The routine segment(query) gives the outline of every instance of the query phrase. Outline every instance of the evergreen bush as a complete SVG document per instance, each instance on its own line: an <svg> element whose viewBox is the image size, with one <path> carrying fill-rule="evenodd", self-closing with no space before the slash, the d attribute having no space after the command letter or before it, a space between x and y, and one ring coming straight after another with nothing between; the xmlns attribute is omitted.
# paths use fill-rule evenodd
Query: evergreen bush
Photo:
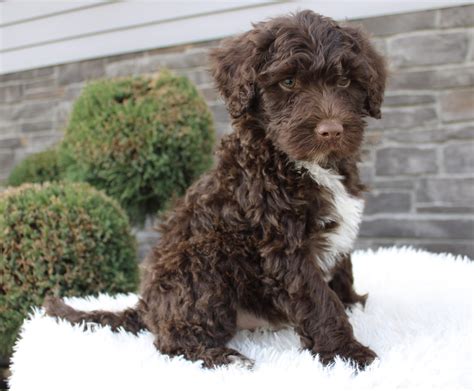
<svg viewBox="0 0 474 391"><path fill-rule="evenodd" d="M162 71L154 78L132 78L98 81L86 86L74 106L61 148L62 161L68 166L66 177L71 180L88 182L119 201L134 222L143 222L145 216L164 209L171 197L181 195L190 184L211 165L214 132L211 115L204 100L193 85L187 78L174 75L167 71Z"/></svg>
<svg viewBox="0 0 474 391"><path fill-rule="evenodd" d="M79 183L45 183L41 184L26 184L19 187L10 187L0 194L0 355L6 355L10 353L20 325L32 306L39 306L48 294L63 296L84 296L101 292L116 293L136 290L138 277L135 246L126 214L114 200L87 184Z"/></svg>
<svg viewBox="0 0 474 391"><path fill-rule="evenodd" d="M12 186L18 186L24 183L41 183L49 181L55 181L60 180L62 171L58 162L58 157L56 149L50 149L45 151L33 154L27 157L14 167L7 180L7 185Z"/></svg>

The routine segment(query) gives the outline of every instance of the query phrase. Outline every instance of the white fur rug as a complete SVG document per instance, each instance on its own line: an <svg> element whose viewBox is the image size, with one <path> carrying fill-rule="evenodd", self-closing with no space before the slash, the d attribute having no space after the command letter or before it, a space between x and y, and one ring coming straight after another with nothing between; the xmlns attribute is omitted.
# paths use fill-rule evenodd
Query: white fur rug
<svg viewBox="0 0 474 391"><path fill-rule="evenodd" d="M291 329L278 332L263 331L239 333L230 345L257 361L252 371L236 366L207 370L201 369L199 364L179 358L170 359L155 350L152 337L147 331L136 337L125 332L114 334L107 328L98 327L94 330L85 332L79 328L44 316L41 310L36 310L24 324L12 361L11 391L90 391L207 390L295 390L300 389L323 390L448 390L473 390L473 298L474 264L467 259L412 250L391 248L372 252L357 252L353 258L356 287L359 292L370 292L365 311L357 307L350 315L356 337L376 351L380 358L364 372L357 374L347 363L340 361L330 368L325 368L306 351L301 351L298 338ZM96 299L67 299L71 305L81 309L119 309L135 304L136 295L124 295L114 298L104 295Z"/></svg>

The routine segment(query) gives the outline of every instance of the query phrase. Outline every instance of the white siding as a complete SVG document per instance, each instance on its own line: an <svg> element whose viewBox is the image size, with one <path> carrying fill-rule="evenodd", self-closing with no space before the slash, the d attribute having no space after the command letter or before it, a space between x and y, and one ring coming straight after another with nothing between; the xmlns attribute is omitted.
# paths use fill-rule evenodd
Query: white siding
<svg viewBox="0 0 474 391"><path fill-rule="evenodd" d="M107 2L90 0L77 2L9 1L0 4L0 74L93 58L209 40L231 35L249 28L251 23L276 15L299 9L309 8L336 19L351 19L384 14L404 12L466 3L466 1L446 0L414 0L324 1L286 1L276 2L261 0L219 1L123 1Z"/></svg>
<svg viewBox="0 0 474 391"><path fill-rule="evenodd" d="M84 1L80 2L74 1L24 1L9 1L2 4L1 21L1 25L16 23L39 17L51 16L55 14L61 13L92 6L102 3L100 0L92 1Z"/></svg>

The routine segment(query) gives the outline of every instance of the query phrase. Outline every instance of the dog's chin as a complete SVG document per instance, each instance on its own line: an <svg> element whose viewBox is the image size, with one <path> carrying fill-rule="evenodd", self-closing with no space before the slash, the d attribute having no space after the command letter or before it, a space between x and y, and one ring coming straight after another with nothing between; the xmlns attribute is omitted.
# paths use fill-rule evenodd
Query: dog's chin
<svg viewBox="0 0 474 391"><path fill-rule="evenodd" d="M332 144L325 145L324 148L318 148L316 151L306 155L307 156L300 156L300 158L294 160L304 161L310 163L317 164L322 167L326 167L338 162L338 161L349 158L355 155L352 149L345 148L337 143L330 143Z"/></svg>
<svg viewBox="0 0 474 391"><path fill-rule="evenodd" d="M345 160L354 158L355 156L357 159L357 152L349 153L345 151L339 150L333 150L316 154L300 159L293 159L296 161L308 163L312 164L316 164L323 168L332 168L337 167L339 163Z"/></svg>
<svg viewBox="0 0 474 391"><path fill-rule="evenodd" d="M279 150L285 153L291 161L297 161L317 164L323 167L335 165L339 161L353 157L357 154L360 147L358 140L353 140L345 137L332 141L326 140L322 141L317 139L311 140L308 138L304 139L296 138L285 138L277 138L275 144Z"/></svg>

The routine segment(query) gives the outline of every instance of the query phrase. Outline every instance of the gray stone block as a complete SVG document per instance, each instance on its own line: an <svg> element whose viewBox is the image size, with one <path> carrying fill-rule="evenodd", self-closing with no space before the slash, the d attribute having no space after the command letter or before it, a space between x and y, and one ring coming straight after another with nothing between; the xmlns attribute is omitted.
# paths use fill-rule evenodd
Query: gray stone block
<svg viewBox="0 0 474 391"><path fill-rule="evenodd" d="M460 27L468 27L474 25L474 5L466 5L468 6L454 7L440 10L439 26L443 28Z"/></svg>
<svg viewBox="0 0 474 391"><path fill-rule="evenodd" d="M380 213L400 213L409 212L411 208L411 197L409 193L405 192L370 192L366 197L366 201L364 211L364 215L372 215Z"/></svg>
<svg viewBox="0 0 474 391"><path fill-rule="evenodd" d="M76 99L81 94L82 90L84 87L84 83L77 83L66 86L65 87L64 99L68 101L72 101Z"/></svg>
<svg viewBox="0 0 474 391"><path fill-rule="evenodd" d="M383 36L409 32L419 30L434 28L436 20L436 11L424 11L422 12L418 12L407 14L402 17L399 15L390 15L368 18L357 22L361 22L365 29L377 36Z"/></svg>
<svg viewBox="0 0 474 391"><path fill-rule="evenodd" d="M14 161L14 154L13 150L9 149L5 150L3 149L1 150L0 151L0 171L4 174L8 175L8 173L13 167L15 162Z"/></svg>
<svg viewBox="0 0 474 391"><path fill-rule="evenodd" d="M440 89L456 87L463 87L474 86L474 67L469 65L467 66L459 66L453 67L419 71L406 71L396 70L391 73L388 82L388 86L389 90L409 90L432 89Z"/></svg>
<svg viewBox="0 0 474 391"><path fill-rule="evenodd" d="M371 42L375 48L381 55L386 56L388 51L386 39L382 38L376 38L372 37L371 40Z"/></svg>
<svg viewBox="0 0 474 391"><path fill-rule="evenodd" d="M446 146L443 151L443 156L445 171L449 173L470 173L474 175L474 142L473 141L460 144L455 144ZM473 195L473 204L474 202L474 193Z"/></svg>
<svg viewBox="0 0 474 391"><path fill-rule="evenodd" d="M194 69L192 70L177 70L176 73L180 74L187 77L198 86L205 85L212 85L213 82L209 72L207 69Z"/></svg>
<svg viewBox="0 0 474 391"><path fill-rule="evenodd" d="M435 96L432 94L414 94L416 93L408 94L391 94L389 93L385 95L384 102L384 106L411 106L419 104L429 104L435 102Z"/></svg>
<svg viewBox="0 0 474 391"><path fill-rule="evenodd" d="M474 260L474 244L468 241L442 242L438 241L434 241L429 243L418 244L416 247L424 249L431 252L438 253L447 253L464 256L468 257L471 261Z"/></svg>
<svg viewBox="0 0 474 391"><path fill-rule="evenodd" d="M390 247L395 245L399 247L403 246L407 246L426 251L437 253L450 253L456 255L466 256L473 260L474 258L474 245L468 241L462 240L440 241L439 239L433 240L427 239L423 240L397 239L388 240L374 239L367 239L359 238L355 245L355 249L371 249L375 250L381 247Z"/></svg>
<svg viewBox="0 0 474 391"><path fill-rule="evenodd" d="M21 132L24 133L30 133L44 131L49 131L53 130L55 126L54 122L50 121L41 121L43 122L39 122L25 123L21 124Z"/></svg>
<svg viewBox="0 0 474 391"><path fill-rule="evenodd" d="M47 67L39 68L33 70L33 76L36 78L49 77L53 77L56 75L57 67L58 66L51 66Z"/></svg>
<svg viewBox="0 0 474 391"><path fill-rule="evenodd" d="M215 87L213 86L203 86L199 88L199 90L201 94L208 103L218 103L222 104L223 103Z"/></svg>
<svg viewBox="0 0 474 391"><path fill-rule="evenodd" d="M436 173L438 169L436 161L436 150L432 148L420 148L389 147L376 150L376 175L380 176L401 175L414 175L432 173Z"/></svg>
<svg viewBox="0 0 474 391"><path fill-rule="evenodd" d="M214 120L214 122L225 123L229 123L229 115L225 106L221 104L217 104L215 105L210 105L209 107L212 113Z"/></svg>
<svg viewBox="0 0 474 391"><path fill-rule="evenodd" d="M441 118L444 122L466 120L474 119L474 89L469 89L467 90L457 90L444 93L441 95L440 100Z"/></svg>
<svg viewBox="0 0 474 391"><path fill-rule="evenodd" d="M383 140L385 135L382 132L371 129L369 129L365 132L364 137L364 141L363 143L365 147L373 147L381 144ZM379 121L377 120L372 119L373 123L372 128L375 128L376 124Z"/></svg>
<svg viewBox="0 0 474 391"><path fill-rule="evenodd" d="M26 101L21 105L20 105L13 110L11 119L18 121L39 122L50 121L54 119L55 113L55 107L58 102L52 101Z"/></svg>
<svg viewBox="0 0 474 391"><path fill-rule="evenodd" d="M474 232L474 219L459 219L445 218L441 219L399 218L390 219L386 218L379 218L377 219L366 220L362 222L360 232L360 237L364 238L368 237L373 238L381 237L382 238L405 238L414 239L418 238L449 239L472 239Z"/></svg>
<svg viewBox="0 0 474 391"><path fill-rule="evenodd" d="M23 85L19 84L10 84L12 85L8 85L0 86L0 103L7 103L16 102L20 101L23 97Z"/></svg>
<svg viewBox="0 0 474 391"><path fill-rule="evenodd" d="M32 81L26 82L23 85L24 91L24 95L25 99L40 99L57 98L61 98L64 94L64 88L57 88L55 79L51 78L44 79L40 79Z"/></svg>
<svg viewBox="0 0 474 391"><path fill-rule="evenodd" d="M376 180L372 182L371 187L371 188L379 190L410 190L414 189L415 185L414 186L414 181L413 179L391 180L393 179L389 180Z"/></svg>
<svg viewBox="0 0 474 391"><path fill-rule="evenodd" d="M361 162L366 164L369 163L373 163L374 157L373 149L371 148L362 147L361 149L360 158Z"/></svg>
<svg viewBox="0 0 474 391"><path fill-rule="evenodd" d="M38 152L43 151L57 144L61 140L63 136L62 132L54 131L45 132L30 134L25 137L25 144L23 149L17 150L15 152L16 160L20 159L20 161L25 154L29 154Z"/></svg>
<svg viewBox="0 0 474 391"><path fill-rule="evenodd" d="M161 68L178 69L202 67L208 66L208 59L209 51L206 49L193 49L185 52L158 54L148 56L149 63L152 68L157 69Z"/></svg>
<svg viewBox="0 0 474 391"><path fill-rule="evenodd" d="M158 241L160 237L159 233L155 231L147 230L141 230L136 232L135 236L137 241L137 258L140 263L149 253L153 247Z"/></svg>
<svg viewBox="0 0 474 391"><path fill-rule="evenodd" d="M11 150L21 147L23 144L23 137L13 136L8 136L4 137L0 137L0 149L4 150L13 149Z"/></svg>
<svg viewBox="0 0 474 391"><path fill-rule="evenodd" d="M73 105L74 101L62 101L57 105L56 110L56 115L55 119L58 124L65 125L67 121L72 110Z"/></svg>
<svg viewBox="0 0 474 391"><path fill-rule="evenodd" d="M463 215L468 214L474 214L474 207L450 206L421 206L416 208L416 213L443 214L459 214Z"/></svg>
<svg viewBox="0 0 474 391"><path fill-rule="evenodd" d="M62 65L58 67L58 81L59 85L66 85L79 82L97 79L103 77L105 74L105 59L99 59L97 60L88 60L76 63L71 63Z"/></svg>
<svg viewBox="0 0 474 391"><path fill-rule="evenodd" d="M459 32L453 33L413 34L406 36L396 38L389 42L389 58L392 64L396 67L401 67L457 63L464 61L467 56L469 45L469 37L467 33Z"/></svg>
<svg viewBox="0 0 474 391"><path fill-rule="evenodd" d="M146 57L148 52L146 51L144 52L134 52L111 56L104 59L106 64L110 64L116 62L120 62L126 60L133 59L141 57Z"/></svg>
<svg viewBox="0 0 474 391"><path fill-rule="evenodd" d="M402 143L410 144L431 143L440 143L445 142L448 138L448 136L444 130L437 129L433 130L412 130L408 129L406 130L385 132L384 136L386 140L394 141Z"/></svg>
<svg viewBox="0 0 474 391"><path fill-rule="evenodd" d="M353 247L353 251L361 250L374 249L372 242L370 239L357 238L355 242Z"/></svg>
<svg viewBox="0 0 474 391"><path fill-rule="evenodd" d="M196 48L199 48L204 49L202 48L210 49L218 47L221 43L221 40L219 39L213 39L215 40L211 40L203 42L202 42L196 45Z"/></svg>
<svg viewBox="0 0 474 391"><path fill-rule="evenodd" d="M29 71L24 71L16 72L5 74L0 75L0 81L1 83L6 82L19 82L19 81L31 79L35 77L35 71L33 70L27 70Z"/></svg>
<svg viewBox="0 0 474 391"><path fill-rule="evenodd" d="M474 61L474 31L471 30L470 36L471 44L471 48L468 60L470 61Z"/></svg>
<svg viewBox="0 0 474 391"><path fill-rule="evenodd" d="M359 237L356 241L354 247L354 251L361 250L368 250L366 249L376 250L380 248L389 247L393 247L396 243L396 241L392 239L387 239L385 240L376 238L372 239L361 238Z"/></svg>
<svg viewBox="0 0 474 391"><path fill-rule="evenodd" d="M221 140L221 138L228 134L232 132L232 128L229 122L222 123L216 122L218 123L215 123L217 141Z"/></svg>
<svg viewBox="0 0 474 391"><path fill-rule="evenodd" d="M474 125L466 124L459 124L448 126L444 129L448 139L455 140L473 140L474 138Z"/></svg>
<svg viewBox="0 0 474 391"><path fill-rule="evenodd" d="M372 183L374 175L374 168L373 164L364 162L358 165L359 173L362 183L370 185Z"/></svg>
<svg viewBox="0 0 474 391"><path fill-rule="evenodd" d="M20 109L18 108L22 105L19 103L15 103L17 104L6 104L0 105L0 125L3 127L8 127L14 124L11 122L15 121L15 113Z"/></svg>
<svg viewBox="0 0 474 391"><path fill-rule="evenodd" d="M19 134L21 131L21 127L18 125L20 124L15 123L15 124L4 126L0 126L0 138L3 137L11 137L11 136Z"/></svg>
<svg viewBox="0 0 474 391"><path fill-rule="evenodd" d="M9 82L13 82L17 81L19 82L32 79L44 77L54 76L56 72L56 66L47 67L29 70L11 73L0 75L0 83Z"/></svg>
<svg viewBox="0 0 474 391"><path fill-rule="evenodd" d="M411 129L417 127L435 123L437 120L437 115L436 110L432 107L416 106L414 107L383 109L382 112L382 119L368 122L369 126L369 129L379 129L383 130L388 129Z"/></svg>
<svg viewBox="0 0 474 391"><path fill-rule="evenodd" d="M139 57L137 58L133 58L106 64L105 67L105 73L107 77L122 77L129 76L138 75L151 72L151 68L147 57ZM157 68L152 71L157 71Z"/></svg>
<svg viewBox="0 0 474 391"><path fill-rule="evenodd" d="M474 178L422 178L417 182L416 199L416 203L428 203L458 206L464 206L471 207L474 202Z"/></svg>

